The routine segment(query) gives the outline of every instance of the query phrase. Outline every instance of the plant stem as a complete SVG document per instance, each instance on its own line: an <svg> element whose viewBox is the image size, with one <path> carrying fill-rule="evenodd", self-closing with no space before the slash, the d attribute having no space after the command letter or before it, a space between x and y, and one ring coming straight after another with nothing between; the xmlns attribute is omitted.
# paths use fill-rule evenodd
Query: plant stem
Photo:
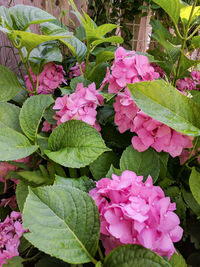
<svg viewBox="0 0 200 267"><path fill-rule="evenodd" d="M35 85L34 83L31 75L29 69L27 62L27 61L24 57L22 52L20 48L18 48L19 53L23 64L24 64L26 71L31 82L33 89L33 90L32 94L36 94L36 90Z"/></svg>
<svg viewBox="0 0 200 267"><path fill-rule="evenodd" d="M84 77L83 71L80 63L78 61L79 68L82 76Z"/></svg>
<svg viewBox="0 0 200 267"><path fill-rule="evenodd" d="M102 262L104 261L104 257L100 247L98 244L98 251L100 258Z"/></svg>
<svg viewBox="0 0 200 267"><path fill-rule="evenodd" d="M187 23L185 31L183 40L182 41L181 52L179 58L177 67L176 74L174 78L173 83L174 87L176 87L177 81L180 73L181 65L181 61L184 55L184 51L186 43L188 36L188 32L190 24L191 24L192 16L198 0L195 0L193 4L191 12L189 18L188 23Z"/></svg>
<svg viewBox="0 0 200 267"><path fill-rule="evenodd" d="M188 40L189 40L197 33L200 28L200 24L187 39Z"/></svg>

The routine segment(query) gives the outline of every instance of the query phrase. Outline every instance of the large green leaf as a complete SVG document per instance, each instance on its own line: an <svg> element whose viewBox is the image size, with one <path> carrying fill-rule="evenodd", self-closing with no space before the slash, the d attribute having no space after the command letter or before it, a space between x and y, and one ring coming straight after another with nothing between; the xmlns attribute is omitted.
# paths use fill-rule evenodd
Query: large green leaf
<svg viewBox="0 0 200 267"><path fill-rule="evenodd" d="M88 192L93 188L95 187L95 184L93 180L85 176L84 176L77 178L67 178L56 175L56 178L54 184L57 185L66 186L70 187L69 186L77 188L80 190L87 192Z"/></svg>
<svg viewBox="0 0 200 267"><path fill-rule="evenodd" d="M65 187L54 185L55 186L50 186L33 189L30 190L24 206L23 215L23 226L25 229L29 229L30 233L24 234L27 240L40 250L55 257L67 262L77 264L89 262L96 253L99 239L100 223L98 209L93 200L87 193L71 187Z"/></svg>
<svg viewBox="0 0 200 267"><path fill-rule="evenodd" d="M50 41L57 40L61 41L63 37L64 38L67 38L64 36L53 36L39 35L34 33L22 31L14 30L9 34L8 35L9 37L12 41L13 42L16 40L20 43L21 47L25 47L28 53L29 53L35 48L41 44ZM68 36L68 38L71 38L71 36Z"/></svg>
<svg viewBox="0 0 200 267"><path fill-rule="evenodd" d="M84 167L94 161L99 156L104 152L109 150L105 145L103 140L97 130L91 126L81 121L72 120L59 125L52 133L49 138L49 150L45 152L49 158L63 166L67 167L76 168Z"/></svg>
<svg viewBox="0 0 200 267"><path fill-rule="evenodd" d="M91 163L89 167L92 174L95 179L98 180L104 177L106 177L106 175L108 172L112 163L114 166L118 166L118 159L116 155L112 152L106 152L104 153L98 157L95 161Z"/></svg>
<svg viewBox="0 0 200 267"><path fill-rule="evenodd" d="M51 41L53 42L48 42L40 45L36 48L32 50L29 57L29 61L31 66L32 72L33 70L35 74L40 74L38 73L42 72L44 64L54 61L57 62L62 62L63 56L62 58L62 54L58 46L56 41Z"/></svg>
<svg viewBox="0 0 200 267"><path fill-rule="evenodd" d="M0 103L0 121L4 124L10 128L11 128L17 131L21 132L20 124L19 123L19 119L20 109L19 107L9 103L4 102L6 103Z"/></svg>
<svg viewBox="0 0 200 267"><path fill-rule="evenodd" d="M200 36L196 36L192 38L190 48L192 50L196 50L194 49L200 48Z"/></svg>
<svg viewBox="0 0 200 267"><path fill-rule="evenodd" d="M66 45L68 46L72 53L77 59L80 63L84 59L87 53L87 49L84 43L79 40L79 39L72 35L73 34L66 29L52 23L50 23L46 22L41 25L42 30L44 34L52 36L67 36L65 37L71 36L71 38L66 38L62 39L62 42Z"/></svg>
<svg viewBox="0 0 200 267"><path fill-rule="evenodd" d="M0 102L4 102L9 100L11 99L19 93L23 88L19 82L16 75L11 71L7 68L3 66L0 66Z"/></svg>
<svg viewBox="0 0 200 267"><path fill-rule="evenodd" d="M170 267L170 264L165 260L161 257L159 256L155 253L141 246L135 245L125 245L119 247L115 249L106 256L103 267L128 267L132 266L139 267Z"/></svg>
<svg viewBox="0 0 200 267"><path fill-rule="evenodd" d="M167 14L171 17L176 24L178 24L180 13L181 3L180 5L180 0L153 0L153 2L154 2L164 9Z"/></svg>
<svg viewBox="0 0 200 267"><path fill-rule="evenodd" d="M44 114L45 109L49 106L54 102L53 98L49 95L37 95L29 98L25 101L22 107L20 114L20 124L23 131L29 139L33 141L36 140L38 129L40 122Z"/></svg>
<svg viewBox="0 0 200 267"><path fill-rule="evenodd" d="M186 7L182 7L180 11L180 17L184 24L187 24L189 20L190 15L192 10L192 6L184 6ZM200 17L200 6L197 7L196 6L193 12L193 14L191 20L191 24L199 15Z"/></svg>
<svg viewBox="0 0 200 267"><path fill-rule="evenodd" d="M185 260L181 254L179 253L178 252L178 256L175 252L170 259L170 261L169 261L172 267L185 267L189 266L187 265Z"/></svg>
<svg viewBox="0 0 200 267"><path fill-rule="evenodd" d="M104 43L108 43L106 42L110 43L119 44L123 43L123 38L119 36L112 36L110 37L102 38L98 40L93 41L91 45L93 46L91 47L94 47L98 45Z"/></svg>
<svg viewBox="0 0 200 267"><path fill-rule="evenodd" d="M192 193L195 199L200 206L200 173L194 168L193 167L189 180L189 185Z"/></svg>
<svg viewBox="0 0 200 267"><path fill-rule="evenodd" d="M21 213L23 210L24 205L26 198L28 194L28 188L27 184L22 181L21 181L17 184L16 193L17 204Z"/></svg>
<svg viewBox="0 0 200 267"><path fill-rule="evenodd" d="M4 267L23 267L23 264L22 264L24 260L22 257L18 256L15 256L10 259L7 259L5 264L1 265Z"/></svg>
<svg viewBox="0 0 200 267"><path fill-rule="evenodd" d="M3 161L15 160L20 159L26 157L30 155L37 150L38 146L32 145L30 143L26 137L18 132L8 127L2 123L0 121L0 160Z"/></svg>
<svg viewBox="0 0 200 267"><path fill-rule="evenodd" d="M97 54L96 60L96 64L100 64L107 61L112 60L113 60L115 56L113 51L101 51L101 52Z"/></svg>
<svg viewBox="0 0 200 267"><path fill-rule="evenodd" d="M50 14L38 8L33 6L20 5L16 5L6 10L6 12L0 12L0 15L3 15L3 17L8 23L11 28L18 30L23 30L28 27L32 24L38 24L47 21L51 21L56 20L56 18Z"/></svg>
<svg viewBox="0 0 200 267"><path fill-rule="evenodd" d="M144 82L132 84L128 84L129 89L132 97L135 102L142 111L153 118L167 125L181 133L188 135L195 136L200 135L200 113L198 105L191 99L187 97L182 94L170 84L162 80L157 80L150 82Z"/></svg>
<svg viewBox="0 0 200 267"><path fill-rule="evenodd" d="M20 171L16 173L19 175L19 178L26 182L28 185L35 186L45 185L49 185L53 183L53 179L50 178L47 171L47 174L42 173L40 170L35 170L37 171Z"/></svg>
<svg viewBox="0 0 200 267"><path fill-rule="evenodd" d="M139 152L136 150L131 146L130 146L128 147L127 147L125 151L124 151L120 160L120 170L125 171L123 170L127 170L134 171L137 175L141 175L145 178L149 177L148 176L150 174L154 182L156 181L159 175L160 169L159 155L158 154L155 150L151 149L151 148L143 152Z"/></svg>

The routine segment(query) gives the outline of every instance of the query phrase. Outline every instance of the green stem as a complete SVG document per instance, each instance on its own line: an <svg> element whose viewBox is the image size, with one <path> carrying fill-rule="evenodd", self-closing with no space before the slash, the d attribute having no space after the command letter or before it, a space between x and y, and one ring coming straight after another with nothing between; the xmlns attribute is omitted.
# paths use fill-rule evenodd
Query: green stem
<svg viewBox="0 0 200 267"><path fill-rule="evenodd" d="M90 50L88 49L87 55L86 58L85 67L85 71L84 78L86 78L87 70L89 59L90 54Z"/></svg>
<svg viewBox="0 0 200 267"><path fill-rule="evenodd" d="M104 257L100 247L98 244L98 251L100 258L102 262L104 261Z"/></svg>
<svg viewBox="0 0 200 267"><path fill-rule="evenodd" d="M27 62L27 61L24 57L22 52L20 48L18 48L19 53L23 64L24 64L26 71L31 82L33 89L33 90L32 94L36 94L36 90L35 85L34 83L31 75L29 69Z"/></svg>
<svg viewBox="0 0 200 267"><path fill-rule="evenodd" d="M197 33L200 28L200 24L187 39L188 40L189 40Z"/></svg>
<svg viewBox="0 0 200 267"><path fill-rule="evenodd" d="M189 27L191 23L192 16L195 8L197 4L197 0L195 0L195 2L193 4L191 12L189 18L188 22L186 26L186 31L185 29L184 37L182 41L181 51L178 62L177 67L176 75L175 76L173 82L174 87L176 87L177 81L180 73L181 65L181 61L184 55L184 51L186 43L188 37L188 33Z"/></svg>
<svg viewBox="0 0 200 267"><path fill-rule="evenodd" d="M84 74L80 63L78 61L79 68L82 76L84 77Z"/></svg>

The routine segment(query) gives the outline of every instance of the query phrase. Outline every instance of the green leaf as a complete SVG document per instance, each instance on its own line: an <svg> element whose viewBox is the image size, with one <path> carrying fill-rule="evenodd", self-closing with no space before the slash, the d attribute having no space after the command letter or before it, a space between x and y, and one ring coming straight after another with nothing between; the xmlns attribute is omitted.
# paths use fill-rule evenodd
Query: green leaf
<svg viewBox="0 0 200 267"><path fill-rule="evenodd" d="M56 175L56 178L54 183L55 185L68 186L74 187L78 189L83 191L88 192L95 187L95 185L94 181L89 178L85 176L83 176L79 178L67 178Z"/></svg>
<svg viewBox="0 0 200 267"><path fill-rule="evenodd" d="M39 35L34 33L22 31L13 30L10 35L9 33L8 35L12 42L16 41L17 39L23 49L23 47L25 47L29 55L29 52L30 54L32 50L43 43L50 41L57 40L61 41L62 38L67 38L64 36L53 36ZM69 35L68 38L71 38L71 35ZM71 50L72 49L74 48L70 46Z"/></svg>
<svg viewBox="0 0 200 267"><path fill-rule="evenodd" d="M16 29L23 30L32 24L38 24L47 21L51 21L56 20L56 18L50 14L44 11L43 10L33 6L20 5L16 5L8 9L9 14L12 18L13 21L14 19L14 24L16 28Z"/></svg>
<svg viewBox="0 0 200 267"><path fill-rule="evenodd" d="M27 184L26 184L22 181L20 181L17 185L16 192L16 196L17 202L20 212L24 211L23 210L24 205L26 198L28 194L28 188Z"/></svg>
<svg viewBox="0 0 200 267"><path fill-rule="evenodd" d="M96 267L103 267L101 260L100 262L99 260L95 266Z"/></svg>
<svg viewBox="0 0 200 267"><path fill-rule="evenodd" d="M105 145L103 140L97 130L91 126L81 121L72 120L67 122L60 124L52 133L49 138L49 150L45 152L48 157L61 165L66 167L77 168L84 167L94 161L99 156L104 152L109 150Z"/></svg>
<svg viewBox="0 0 200 267"><path fill-rule="evenodd" d="M46 175L45 177L44 174L39 170L35 171L21 171L16 173L23 179L21 180L23 180L30 185L34 186L37 185L37 186L44 185L44 184L48 185L53 183L53 180L48 176Z"/></svg>
<svg viewBox="0 0 200 267"><path fill-rule="evenodd" d="M164 9L167 14L171 17L176 24L178 24L180 13L181 3L180 5L180 0L153 0L153 2L154 2Z"/></svg>
<svg viewBox="0 0 200 267"><path fill-rule="evenodd" d="M58 62L62 62L63 59L62 54L57 44L57 42L49 42L42 44L32 50L29 57L29 61L31 66L32 71L37 75L41 72L42 72L44 64L55 61Z"/></svg>
<svg viewBox="0 0 200 267"><path fill-rule="evenodd" d="M29 229L30 233L24 234L27 240L40 250L50 255L58 258L69 263L80 264L90 262L92 257L96 254L99 240L100 224L98 209L93 200L87 193L71 187L68 188L55 185L53 186L43 187L29 190L29 194L24 207L23 216L23 226L25 229Z"/></svg>
<svg viewBox="0 0 200 267"><path fill-rule="evenodd" d="M200 216L200 206L194 198L191 192L187 192L186 190L182 188L182 191L184 200L187 204L190 209L198 216Z"/></svg>
<svg viewBox="0 0 200 267"><path fill-rule="evenodd" d="M155 253L141 246L137 245L125 245L116 248L106 256L103 267L126 267L131 266L144 267L170 267L170 264L161 257L159 256Z"/></svg>
<svg viewBox="0 0 200 267"><path fill-rule="evenodd" d="M184 55L183 54L180 64L181 64L180 73L178 78L184 78L185 76L185 71L192 67L192 66L196 66L200 61L192 60L188 58Z"/></svg>
<svg viewBox="0 0 200 267"><path fill-rule="evenodd" d="M31 145L27 138L23 135L16 131L6 126L2 123L0 121L0 160L3 161L15 160L23 158L28 156L35 152L37 150L38 146L34 145Z"/></svg>
<svg viewBox="0 0 200 267"><path fill-rule="evenodd" d="M184 6L186 7L182 7L180 11L180 17L182 21L185 25L188 23L190 15L192 10L192 6ZM200 16L200 6L196 7L195 6L191 20L191 25L193 21L199 16Z"/></svg>
<svg viewBox="0 0 200 267"><path fill-rule="evenodd" d="M175 252L170 259L169 261L172 267L186 267L188 266L185 260L181 254L179 253L178 252L178 256Z"/></svg>
<svg viewBox="0 0 200 267"><path fill-rule="evenodd" d="M70 85L71 89L74 91L75 91L78 83L83 83L83 86L87 87L88 85L92 83L92 82L86 79L82 76L78 76L80 77L76 77L71 80Z"/></svg>
<svg viewBox="0 0 200 267"><path fill-rule="evenodd" d="M42 31L43 33L47 35L61 36L67 36L71 35L71 38L66 38L62 39L62 42L66 45L68 46L72 53L77 59L78 62L82 62L84 59L87 53L87 49L84 43L79 40L79 39L72 35L72 33L67 30L56 25L55 24L46 22L41 25Z"/></svg>
<svg viewBox="0 0 200 267"><path fill-rule="evenodd" d="M35 265L35 267L56 267L54 266L59 267L71 267L73 266L69 265L66 263L60 260L53 257L47 256L44 257L38 261Z"/></svg>
<svg viewBox="0 0 200 267"><path fill-rule="evenodd" d="M54 110L53 109L54 104L51 105L45 109L43 117L46 118L44 119L48 121L47 122L51 123L49 124L57 125L57 119L56 121L53 117L56 115L56 111Z"/></svg>
<svg viewBox="0 0 200 267"><path fill-rule="evenodd" d="M200 135L200 113L198 105L191 99L183 95L176 89L168 83L162 80L157 80L152 82L144 82L132 84L128 84L129 89L132 97L135 102L142 111L153 118L165 124L183 134L187 135L196 136Z"/></svg>
<svg viewBox="0 0 200 267"><path fill-rule="evenodd" d="M192 194L199 205L200 205L200 173L194 168L193 167L191 174L189 178L189 184Z"/></svg>
<svg viewBox="0 0 200 267"><path fill-rule="evenodd" d="M29 139L33 141L36 140L38 129L40 122L44 114L45 109L49 106L54 102L53 98L49 95L37 95L29 98L25 101L22 107L20 114L20 124L23 131Z"/></svg>
<svg viewBox="0 0 200 267"><path fill-rule="evenodd" d="M143 175L145 180L150 174L154 182L155 182L159 176L160 168L159 156L158 154L155 150L151 149L151 148L143 152L139 152L132 147L132 145L128 147L127 147L125 151L124 151L120 160L120 170L125 171L123 170L128 170L133 171L138 175Z"/></svg>
<svg viewBox="0 0 200 267"><path fill-rule="evenodd" d="M163 178L166 178L167 170L167 165L169 157L169 154L164 152L160 152L162 153L159 153L160 165L160 172L159 176Z"/></svg>
<svg viewBox="0 0 200 267"><path fill-rule="evenodd" d="M190 49L194 50L198 48L200 48L200 36L194 36L191 41Z"/></svg>
<svg viewBox="0 0 200 267"><path fill-rule="evenodd" d="M18 94L23 88L18 80L16 75L11 71L7 68L3 66L0 66L0 102L4 102L8 101Z"/></svg>
<svg viewBox="0 0 200 267"><path fill-rule="evenodd" d="M101 52L97 54L96 60L96 64L100 64L107 61L114 59L114 52L110 51L101 51Z"/></svg>
<svg viewBox="0 0 200 267"><path fill-rule="evenodd" d="M120 176L122 172L122 170L116 168L112 165L111 165L109 170L108 173L104 176L107 178L113 179L112 178L112 174L114 174L118 176Z"/></svg>
<svg viewBox="0 0 200 267"><path fill-rule="evenodd" d="M0 103L0 122L2 122L2 123L10 128L19 132L21 132L21 130L19 122L19 117L20 109L19 107L9 103L4 102L6 103Z"/></svg>
<svg viewBox="0 0 200 267"><path fill-rule="evenodd" d="M98 157L95 161L91 163L89 167L92 174L95 180L98 180L104 177L106 177L105 175L107 174L110 168L111 164L115 165L113 166L118 166L118 159L115 153L111 152L106 152L104 153Z"/></svg>
<svg viewBox="0 0 200 267"><path fill-rule="evenodd" d="M96 40L91 43L91 46L94 47L98 45L103 43L107 43L108 41L108 43L121 44L123 43L123 38L119 36L111 36L113 37L101 38L100 40Z"/></svg>
<svg viewBox="0 0 200 267"><path fill-rule="evenodd" d="M119 27L118 25L112 24L104 24L100 26L95 29L95 32L96 36L101 37L108 33L109 32Z"/></svg>
<svg viewBox="0 0 200 267"><path fill-rule="evenodd" d="M22 264L24 260L24 259L19 256L15 256L10 259L6 259L6 263L1 266L5 267L23 267L23 264Z"/></svg>

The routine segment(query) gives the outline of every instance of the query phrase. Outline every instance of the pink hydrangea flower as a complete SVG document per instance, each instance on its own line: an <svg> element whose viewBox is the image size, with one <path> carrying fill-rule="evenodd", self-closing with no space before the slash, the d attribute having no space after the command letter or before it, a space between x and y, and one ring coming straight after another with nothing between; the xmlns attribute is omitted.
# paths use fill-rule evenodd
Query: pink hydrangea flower
<svg viewBox="0 0 200 267"><path fill-rule="evenodd" d="M186 149L184 149L179 157L180 163L180 165L183 165L188 159L191 153L192 152ZM200 156L197 156L197 160L200 165ZM192 154L192 156L195 156L196 152L197 153L196 149ZM198 152L200 149L199 147Z"/></svg>
<svg viewBox="0 0 200 267"><path fill-rule="evenodd" d="M160 78L164 78L165 74L165 72L160 66L155 63L150 63L150 64L154 69L155 72L159 73Z"/></svg>
<svg viewBox="0 0 200 267"><path fill-rule="evenodd" d="M51 124L47 121L45 121L44 120L43 125L42 131L44 132L51 133L56 127L56 125Z"/></svg>
<svg viewBox="0 0 200 267"><path fill-rule="evenodd" d="M56 64L52 62L48 62L50 63L45 64L43 70L39 75L39 85L38 89L37 94L49 94L53 93L56 88L61 84L66 82L64 78L65 72L63 69L64 68L60 65L56 65ZM33 91L33 88L30 80L27 74L25 77L25 79L26 85L28 90ZM31 69L29 69L35 86L36 88L37 82L37 76L33 73Z"/></svg>
<svg viewBox="0 0 200 267"><path fill-rule="evenodd" d="M161 256L167 256L169 260L176 251L173 243L181 240L183 232L183 229L179 226L180 222L179 217L173 212L176 208L176 204L170 202L170 198L165 196L161 188L153 185L151 176L148 176L147 180L143 182L143 176L137 176L134 172L126 170L119 176L113 174L111 179L103 178L96 183L96 188L92 189L89 193L94 200L99 210L101 222L101 240L106 250L106 254L118 246L125 244L139 244L155 252Z"/></svg>
<svg viewBox="0 0 200 267"><path fill-rule="evenodd" d="M94 127L99 131L100 131L100 126L97 121L96 118L97 112L96 110L97 106L102 105L104 100L100 93L96 90L95 82L87 86L89 87L84 87L82 83L78 83L80 84L77 84L76 90L73 94L57 98L54 106L53 109L58 110L56 113L57 124L60 125L59 124L67 121L72 119L77 120L81 120L89 124Z"/></svg>
<svg viewBox="0 0 200 267"><path fill-rule="evenodd" d="M116 125L118 125L119 132L122 133L130 129L130 131L133 131L134 129L133 119L134 119L139 109L136 105L131 97L130 93L127 87L125 90L126 91L118 93L118 95L115 100L117 101L113 104L116 113L115 116L114 120Z"/></svg>
<svg viewBox="0 0 200 267"><path fill-rule="evenodd" d="M78 62L76 62L76 65L74 67L70 68L69 78L72 79L73 77L77 77L82 75L80 69ZM82 62L81 64L81 68L84 75L85 67L85 62Z"/></svg>
<svg viewBox="0 0 200 267"><path fill-rule="evenodd" d="M125 48L120 47L116 50L115 55L115 59L111 68L111 74L109 73L109 69L107 69L107 73L102 85L101 88L107 83L109 83L108 90L109 93L115 93L126 86L127 83L133 83L143 81L151 81L155 79L159 78L159 73L155 72L153 67L151 66L147 57L143 55L137 55L134 51L126 52Z"/></svg>
<svg viewBox="0 0 200 267"><path fill-rule="evenodd" d="M5 262L6 264L6 259L10 259L15 256L19 256L18 247L20 243L20 239L25 231L22 226L22 218L21 213L13 211L12 213L11 211L10 218L8 215L6 218L3 222L0 222L0 266L2 266Z"/></svg>
<svg viewBox="0 0 200 267"><path fill-rule="evenodd" d="M181 91L186 90L198 90L200 89L196 86L199 85L200 85L200 72L198 71L192 71L191 74L191 79L190 77L186 77L182 79L179 79L177 82L177 89Z"/></svg>
<svg viewBox="0 0 200 267"><path fill-rule="evenodd" d="M134 148L140 152L146 151L149 147L152 147L158 152L164 151L169 153L173 157L179 156L185 148L192 148L192 139L189 137L181 134L160 122L157 121L145 114L137 107L135 103L131 97L129 92L127 87L124 92L119 92L116 98L116 101L113 105L116 113L115 116L115 122L121 134L127 130L131 130L129 131L134 132L138 135L132 138L132 144Z"/></svg>

